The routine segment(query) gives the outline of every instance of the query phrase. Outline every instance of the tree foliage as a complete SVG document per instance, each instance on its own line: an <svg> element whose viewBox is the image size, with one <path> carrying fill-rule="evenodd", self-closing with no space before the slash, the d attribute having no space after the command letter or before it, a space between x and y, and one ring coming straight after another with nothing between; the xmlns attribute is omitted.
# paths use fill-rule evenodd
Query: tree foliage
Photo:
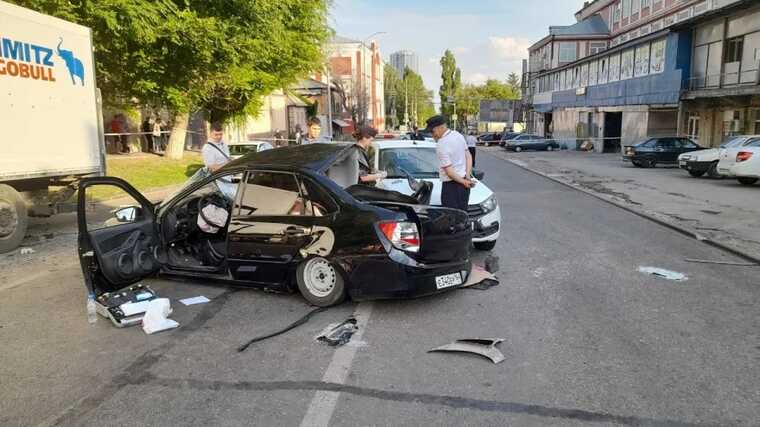
<svg viewBox="0 0 760 427"><path fill-rule="evenodd" d="M482 85L466 84L460 87L455 96L458 127L463 127L468 121L468 119L478 114L481 100L515 100L520 98L519 87L517 92L509 82L503 82L493 79L489 79Z"/></svg>
<svg viewBox="0 0 760 427"><path fill-rule="evenodd" d="M447 49L440 61L442 72L442 84L439 90L439 94L441 102L441 113L448 119L455 113L454 104L449 102L449 98L454 97L461 86L461 70L456 65L456 60L453 53Z"/></svg>
<svg viewBox="0 0 760 427"><path fill-rule="evenodd" d="M403 76L399 76L397 72L393 67L386 65L385 72L385 87L386 117L390 117L393 122L392 125L403 125L418 126L430 117L435 114L435 109L432 101L433 93L425 87L421 76L408 68L405 69Z"/></svg>
<svg viewBox="0 0 760 427"><path fill-rule="evenodd" d="M514 94L516 94L517 98L521 98L521 80L519 75L513 72L508 75L507 80L507 84L511 89Z"/></svg>

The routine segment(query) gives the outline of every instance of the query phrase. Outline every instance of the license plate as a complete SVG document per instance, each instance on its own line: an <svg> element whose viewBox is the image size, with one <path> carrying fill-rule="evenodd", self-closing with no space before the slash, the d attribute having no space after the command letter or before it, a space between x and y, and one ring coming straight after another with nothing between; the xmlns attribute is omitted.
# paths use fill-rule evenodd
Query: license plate
<svg viewBox="0 0 760 427"><path fill-rule="evenodd" d="M437 289L442 289L450 287L457 286L462 284L462 279L460 273L454 273L445 275L441 276L438 276L435 278Z"/></svg>

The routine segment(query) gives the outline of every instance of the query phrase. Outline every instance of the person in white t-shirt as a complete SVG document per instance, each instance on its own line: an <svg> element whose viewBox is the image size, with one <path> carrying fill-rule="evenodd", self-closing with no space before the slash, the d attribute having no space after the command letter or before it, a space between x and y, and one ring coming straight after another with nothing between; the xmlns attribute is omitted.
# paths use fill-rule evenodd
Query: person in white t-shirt
<svg viewBox="0 0 760 427"><path fill-rule="evenodd" d="M466 211L468 206L470 189L476 185L472 178L472 157L469 152L465 138L457 131L448 129L445 119L442 115L436 115L427 120L427 130L431 132L433 137L437 143L436 149L439 162L439 175L442 182L441 202L442 206Z"/></svg>

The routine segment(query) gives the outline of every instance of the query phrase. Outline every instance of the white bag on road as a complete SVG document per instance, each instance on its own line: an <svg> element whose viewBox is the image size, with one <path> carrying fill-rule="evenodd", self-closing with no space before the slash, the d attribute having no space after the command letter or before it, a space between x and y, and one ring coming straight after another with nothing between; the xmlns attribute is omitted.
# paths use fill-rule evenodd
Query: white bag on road
<svg viewBox="0 0 760 427"><path fill-rule="evenodd" d="M143 329L146 334L151 334L165 330L175 328L179 326L177 322L168 318L168 316L171 312L170 301L166 298L158 298L150 301L142 321L142 325Z"/></svg>

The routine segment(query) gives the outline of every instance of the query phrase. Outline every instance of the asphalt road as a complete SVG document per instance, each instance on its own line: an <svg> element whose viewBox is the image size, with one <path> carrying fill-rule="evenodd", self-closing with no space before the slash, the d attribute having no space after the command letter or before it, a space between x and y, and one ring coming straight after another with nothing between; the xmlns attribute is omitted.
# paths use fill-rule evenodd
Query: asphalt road
<svg viewBox="0 0 760 427"><path fill-rule="evenodd" d="M314 316L306 325L237 353L236 347L251 337L280 328L311 310L299 296L229 289L208 284L147 280L163 296L174 298L203 295L213 299L209 304L186 307L174 302L174 316L181 328L148 337L139 328L117 329L101 319L94 327L86 324L83 283L74 258L74 239L65 236L24 259L4 260L0 281L0 425L408 425L564 425L757 425L760 418L760 298L758 268L692 264L686 258L732 260L726 254L588 196L545 179L481 152L477 161L487 174L484 181L497 192L504 216L503 235L493 253L500 257L500 285L485 291L461 290L421 300L348 303ZM426 352L431 348L466 337L499 337L505 361L497 365L477 356ZM355 311L362 327L350 344L337 349L315 342L313 337L329 323L343 320ZM637 273L638 266L662 267L688 274L689 281L673 282Z"/></svg>

